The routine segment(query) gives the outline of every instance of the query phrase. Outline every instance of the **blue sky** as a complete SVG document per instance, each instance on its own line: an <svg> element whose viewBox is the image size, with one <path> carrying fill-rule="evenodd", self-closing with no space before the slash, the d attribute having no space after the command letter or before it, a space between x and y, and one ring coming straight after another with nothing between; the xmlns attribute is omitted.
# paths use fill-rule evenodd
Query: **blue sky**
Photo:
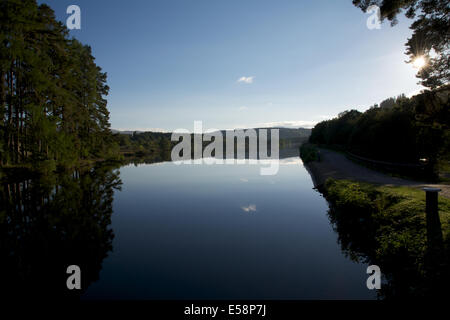
<svg viewBox="0 0 450 320"><path fill-rule="evenodd" d="M411 33L409 27L411 20L403 19L393 29L386 21L379 30L369 30L365 24L369 16L351 4L351 0L159 0L50 0L44 1L53 8L59 21L67 21L66 8L74 3L81 8L81 30L71 30L71 35L91 46L98 65L108 73L108 83L111 88L108 99L112 128L127 130L173 129L184 128L192 130L194 120L202 120L204 128L221 129L277 125L292 126L308 126L350 108L364 110L385 98L403 93L410 94L421 89L415 76L416 70L406 63L404 44ZM243 77L248 81L237 81Z"/></svg>

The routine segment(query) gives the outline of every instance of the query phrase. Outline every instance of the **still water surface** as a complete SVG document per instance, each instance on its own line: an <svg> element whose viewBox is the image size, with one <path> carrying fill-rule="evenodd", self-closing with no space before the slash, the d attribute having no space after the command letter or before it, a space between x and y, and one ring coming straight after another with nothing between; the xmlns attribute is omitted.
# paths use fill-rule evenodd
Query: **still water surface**
<svg viewBox="0 0 450 320"><path fill-rule="evenodd" d="M320 193L314 190L310 176L297 156L281 160L279 172L273 176L260 176L260 165L176 165L170 162L144 165L130 165L120 168L122 190L115 192L114 196L111 228L114 234L112 249L104 260L97 280L90 284L82 298L87 299L319 299L374 299L376 294L366 288L367 265L353 262L343 254L327 215L328 205Z"/></svg>

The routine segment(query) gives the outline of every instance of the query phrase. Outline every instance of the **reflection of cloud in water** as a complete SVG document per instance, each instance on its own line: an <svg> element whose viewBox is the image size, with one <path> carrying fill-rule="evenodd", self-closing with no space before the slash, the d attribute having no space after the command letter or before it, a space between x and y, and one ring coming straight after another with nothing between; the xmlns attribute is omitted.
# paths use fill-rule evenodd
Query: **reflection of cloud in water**
<svg viewBox="0 0 450 320"><path fill-rule="evenodd" d="M245 212L254 212L258 211L256 210L256 206L255 204L251 204L247 206L242 206L241 209Z"/></svg>
<svg viewBox="0 0 450 320"><path fill-rule="evenodd" d="M239 180L242 182L248 182L249 180L245 178L240 178Z"/></svg>

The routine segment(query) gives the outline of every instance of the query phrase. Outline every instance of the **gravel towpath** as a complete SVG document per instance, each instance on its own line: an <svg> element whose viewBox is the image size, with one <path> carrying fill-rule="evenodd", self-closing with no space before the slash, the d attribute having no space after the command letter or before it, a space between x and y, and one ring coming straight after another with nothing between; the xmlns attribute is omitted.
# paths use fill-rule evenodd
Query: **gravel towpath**
<svg viewBox="0 0 450 320"><path fill-rule="evenodd" d="M395 177L368 168L358 164L350 160L343 154L326 149L319 149L321 161L319 162L312 162L306 165L307 169L311 174L315 187L319 186L325 182L327 178L342 179L346 179L365 182L382 185L401 186L407 186L419 188L427 187L436 187L442 189L440 195L450 199L450 185L432 184Z"/></svg>

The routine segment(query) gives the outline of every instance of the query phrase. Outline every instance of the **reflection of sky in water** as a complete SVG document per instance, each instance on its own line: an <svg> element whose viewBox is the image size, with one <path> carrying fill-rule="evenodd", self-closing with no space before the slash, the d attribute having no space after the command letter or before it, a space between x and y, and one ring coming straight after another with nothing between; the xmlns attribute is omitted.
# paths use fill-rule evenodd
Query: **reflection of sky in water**
<svg viewBox="0 0 450 320"><path fill-rule="evenodd" d="M249 299L272 298L298 299L305 298L370 298L375 295L366 288L366 266L357 264L344 257L337 243L337 237L327 218L327 203L320 194L313 190L311 179L298 158L281 159L278 175L261 177L259 165L177 165L166 163L158 165L128 166L121 168L122 190L115 195L112 225L115 235L112 254L104 261L99 281L90 287L85 297L192 299L219 298L242 298Z"/></svg>

